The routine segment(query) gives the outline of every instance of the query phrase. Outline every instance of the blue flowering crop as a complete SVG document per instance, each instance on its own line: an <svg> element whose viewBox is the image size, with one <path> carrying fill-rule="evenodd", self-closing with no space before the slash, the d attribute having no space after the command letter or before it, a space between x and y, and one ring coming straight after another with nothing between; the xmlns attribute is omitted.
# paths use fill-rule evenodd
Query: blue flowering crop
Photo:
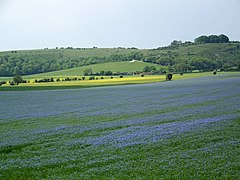
<svg viewBox="0 0 240 180"><path fill-rule="evenodd" d="M239 152L240 139L239 135L240 105L240 76L233 76L226 75L141 85L134 85L67 90L1 92L0 99L0 179L19 178L60 178L64 179L73 178L99 179L112 178L148 178L153 179L157 178L175 179L180 177L184 178L213 178L234 179L239 178Z"/></svg>

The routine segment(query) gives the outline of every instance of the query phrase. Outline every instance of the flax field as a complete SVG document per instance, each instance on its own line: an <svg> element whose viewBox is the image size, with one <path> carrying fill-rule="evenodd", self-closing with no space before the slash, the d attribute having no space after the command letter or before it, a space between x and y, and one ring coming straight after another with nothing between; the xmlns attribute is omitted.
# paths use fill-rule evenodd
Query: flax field
<svg viewBox="0 0 240 180"><path fill-rule="evenodd" d="M240 179L240 74L228 74L215 76L147 84L103 87L80 89L47 90L27 91L6 91L0 92L0 179Z"/></svg>

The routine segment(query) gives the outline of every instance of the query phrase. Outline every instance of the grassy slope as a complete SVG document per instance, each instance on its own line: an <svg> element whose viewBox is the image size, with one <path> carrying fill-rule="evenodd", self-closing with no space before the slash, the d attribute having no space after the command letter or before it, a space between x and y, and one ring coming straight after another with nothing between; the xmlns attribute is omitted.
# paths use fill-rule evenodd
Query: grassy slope
<svg viewBox="0 0 240 180"><path fill-rule="evenodd" d="M64 56L67 56L71 58L76 57L87 57L100 56L100 57L107 56L105 57L115 54L123 54L121 55L127 54L133 52L139 52L146 53L150 51L154 51L151 49L127 49L107 48L94 48L96 49L90 48L85 48L81 49L49 49L29 50L18 50L16 56L19 55L24 55L33 54L37 55L42 56L49 54L60 54ZM202 44L186 46L177 48L178 49L170 50L166 49L160 50L153 50L156 51L167 52L167 51L186 52L195 52L195 54L199 54L203 53L206 54L216 52L222 52L232 44L235 44L233 43L228 43L216 44L212 43L210 44ZM5 52L0 52L1 55L6 54L4 55L11 54L12 54L11 51L3 51Z"/></svg>
<svg viewBox="0 0 240 180"><path fill-rule="evenodd" d="M204 55L210 55L218 53L217 54L224 52L228 45L226 44L200 44L198 45L194 45L180 48L175 50L175 51L179 53L186 54L188 52L193 53L191 54Z"/></svg>
<svg viewBox="0 0 240 180"><path fill-rule="evenodd" d="M94 71L92 72L95 73L102 71L107 71L109 70L113 72L129 72L142 71L145 66L156 66L154 67L159 68L162 66L154 64L143 62L133 62L125 61L123 62L114 62L98 64L86 66L79 67L77 68L73 68L65 70L58 71L46 73L38 74L36 75L26 76L26 78L43 77L53 77L76 76L82 76L83 74L84 69L89 68L90 68Z"/></svg>
<svg viewBox="0 0 240 180"><path fill-rule="evenodd" d="M49 49L29 50L18 50L16 54L13 55L17 55L15 56L23 55L30 56L35 55L36 58L44 58L49 56L47 55L56 55L60 57L58 58L62 58L65 57L75 59L73 58L86 57L92 57L96 56L101 57L107 57L114 54L118 54L122 55L127 54L132 52L136 52L139 50L131 49L126 49L106 48L84 48L82 49ZM12 53L9 51L5 51L7 52L0 52L0 55L12 55Z"/></svg>
<svg viewBox="0 0 240 180"><path fill-rule="evenodd" d="M169 52L174 52L179 53L180 57L185 56L203 57L212 58L226 57L226 59L231 58L234 53L236 54L240 52L240 49L238 48L236 49L235 43L229 43L217 44L211 43L213 44L203 44L193 45L182 47L177 48L172 50L141 50L141 52L145 55L152 53L153 54L163 54Z"/></svg>

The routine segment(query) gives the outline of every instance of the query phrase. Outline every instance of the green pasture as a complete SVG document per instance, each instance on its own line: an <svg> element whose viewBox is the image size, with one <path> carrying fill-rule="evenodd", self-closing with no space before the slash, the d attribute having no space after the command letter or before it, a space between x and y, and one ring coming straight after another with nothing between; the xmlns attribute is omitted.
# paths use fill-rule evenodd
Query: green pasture
<svg viewBox="0 0 240 180"><path fill-rule="evenodd" d="M76 76L83 76L83 71L88 68L91 68L93 72L94 73L98 73L101 71L123 72L134 72L139 71L141 72L145 66L154 66L158 69L163 68L162 66L151 63L149 63L138 61L128 62L130 61L125 61L123 62L113 62L98 64L85 66L58 71L53 72L45 73L34 75L27 76L27 78L44 77L57 77Z"/></svg>

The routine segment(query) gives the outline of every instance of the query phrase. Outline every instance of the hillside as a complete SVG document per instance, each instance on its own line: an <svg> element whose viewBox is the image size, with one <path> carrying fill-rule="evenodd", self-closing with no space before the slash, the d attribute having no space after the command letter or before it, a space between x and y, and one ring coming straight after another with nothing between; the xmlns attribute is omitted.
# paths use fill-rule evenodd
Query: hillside
<svg viewBox="0 0 240 180"><path fill-rule="evenodd" d="M134 59L134 54L138 50L130 49L108 49L94 48L90 49L86 48L82 48L80 49L50 49L34 50L14 51L0 52L0 76L11 76L15 74L27 75L54 71L66 69L94 64L97 64L107 62L113 62L125 60L130 60Z"/></svg>
<svg viewBox="0 0 240 180"><path fill-rule="evenodd" d="M164 67L161 66L156 64L155 64L138 61L132 61L134 62L128 61L124 61L120 62L113 62L98 64L91 65L74 68L63 70L44 73L33 75L27 76L30 77L45 77L68 76L81 76L84 74L83 71L88 68L91 68L93 73L98 73L101 71L107 71L111 70L113 72L131 72L142 71L145 66L155 66L158 70Z"/></svg>
<svg viewBox="0 0 240 180"><path fill-rule="evenodd" d="M89 65L99 64L109 62L118 62L136 60L167 66L173 71L178 72L182 72L196 70L201 70L206 71L216 69L232 70L240 68L240 43L222 43L196 44L192 43L190 44L184 44L177 46L170 46L156 49L116 48L76 48L54 49L32 50L16 51L0 52L0 76L12 76L16 74L26 75L42 73L69 69ZM116 71L113 69L109 69L107 70Z"/></svg>

